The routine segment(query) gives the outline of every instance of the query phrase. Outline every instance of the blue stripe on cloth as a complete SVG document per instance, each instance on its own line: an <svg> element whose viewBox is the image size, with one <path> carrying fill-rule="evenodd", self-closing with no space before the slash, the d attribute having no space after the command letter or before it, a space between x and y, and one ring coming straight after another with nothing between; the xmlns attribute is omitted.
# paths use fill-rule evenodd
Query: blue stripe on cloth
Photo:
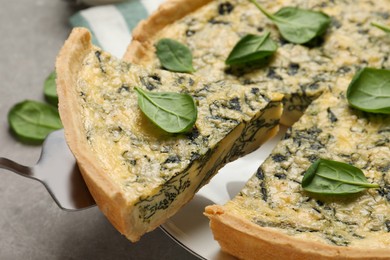
<svg viewBox="0 0 390 260"><path fill-rule="evenodd" d="M92 43L97 46L101 47L101 46L94 33L90 25L86 19L78 12L79 13L77 13L70 17L69 21L72 27L84 27L88 29L91 33L92 37Z"/></svg>
<svg viewBox="0 0 390 260"><path fill-rule="evenodd" d="M128 26L130 32L132 31L141 20L146 18L148 15L148 13L146 9L139 0L133 0L128 2L120 3L115 5L117 9L121 12Z"/></svg>
<svg viewBox="0 0 390 260"><path fill-rule="evenodd" d="M124 54L131 40L130 30L124 17L120 11L113 5L107 5L103 6L98 6L80 11L80 15L89 23L91 29L94 33L102 48L106 51L119 58Z"/></svg>

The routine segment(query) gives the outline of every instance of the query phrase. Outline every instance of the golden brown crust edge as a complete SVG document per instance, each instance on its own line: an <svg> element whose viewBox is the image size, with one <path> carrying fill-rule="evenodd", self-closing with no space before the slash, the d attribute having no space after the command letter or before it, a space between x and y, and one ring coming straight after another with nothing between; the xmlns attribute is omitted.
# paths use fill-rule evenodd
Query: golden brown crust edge
<svg viewBox="0 0 390 260"><path fill-rule="evenodd" d="M213 232L214 237L219 243L223 251L242 259L298 259L302 260L307 259L369 259L389 259L390 255L388 249L363 249L333 246L315 242L306 241L301 239L297 239L269 228L259 226L243 218L228 211L223 206L213 205L205 208L205 214L210 220L210 226Z"/></svg>
<svg viewBox="0 0 390 260"><path fill-rule="evenodd" d="M154 52L153 40L156 34L166 26L185 16L213 0L168 0L159 6L157 11L152 14L145 20L141 21L133 31L132 34L132 41L128 47L126 52L123 58L124 60L138 64L145 64L152 58L151 56Z"/></svg>
<svg viewBox="0 0 390 260"><path fill-rule="evenodd" d="M88 30L75 27L61 49L56 61L57 81L57 90L59 98L59 110L62 122L64 126L66 140L70 149L76 158L79 167L85 181L100 210L104 213L113 225L122 233L127 236L130 240L135 241L139 239L139 236L131 234L131 230L132 224L128 217L131 209L128 207L125 199L118 189L107 176L103 169L99 168L95 155L87 151L91 151L86 139L81 116L81 107L78 103L77 97L78 95L76 88L78 73L81 69L85 56L90 52L93 47L91 43L91 36Z"/></svg>

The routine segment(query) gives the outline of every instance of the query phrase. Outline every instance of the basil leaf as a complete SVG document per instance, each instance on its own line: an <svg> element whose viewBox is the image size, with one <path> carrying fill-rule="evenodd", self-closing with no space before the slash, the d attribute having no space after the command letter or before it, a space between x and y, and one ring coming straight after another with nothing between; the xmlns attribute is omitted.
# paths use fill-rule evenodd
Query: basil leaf
<svg viewBox="0 0 390 260"><path fill-rule="evenodd" d="M387 33L390 33L390 27L377 23L373 22L372 21L371 25L376 27L382 30Z"/></svg>
<svg viewBox="0 0 390 260"><path fill-rule="evenodd" d="M364 68L356 73L347 89L347 97L349 104L353 107L363 111L375 113L390 114L390 70L370 68Z"/></svg>
<svg viewBox="0 0 390 260"><path fill-rule="evenodd" d="M197 109L194 100L190 95L170 92L151 92L145 91L137 87L134 87L138 95L138 105L143 112L152 122L165 131L171 133L180 133L185 132L191 129L195 122L197 117Z"/></svg>
<svg viewBox="0 0 390 260"><path fill-rule="evenodd" d="M27 143L36 144L42 143L48 134L55 130L61 129L63 127L59 116L58 110L53 106L38 102L26 100L13 106L8 114L8 120L10 127L12 131L20 141Z"/></svg>
<svg viewBox="0 0 390 260"><path fill-rule="evenodd" d="M249 0L265 15L271 20L273 21L278 28L283 38L290 42L294 43L299 44L307 43L315 38L324 34L331 22L329 16L321 12L302 9L294 7L284 7L274 14L269 13L254 0Z"/></svg>
<svg viewBox="0 0 390 260"><path fill-rule="evenodd" d="M379 184L373 184L369 183L363 173L360 169L348 164L331 160L319 159L311 165L305 173L301 183L304 190L314 193L339 195L356 193L364 190L368 188L379 188Z"/></svg>
<svg viewBox="0 0 390 260"><path fill-rule="evenodd" d="M274 41L269 37L271 32L267 32L261 36L249 34L243 37L233 48L225 62L226 64L231 65L237 65L242 64L249 63L261 60L275 53L278 47Z"/></svg>
<svg viewBox="0 0 390 260"><path fill-rule="evenodd" d="M47 101L51 104L55 106L58 106L58 97L56 89L56 73L54 70L46 79L44 83L44 94Z"/></svg>
<svg viewBox="0 0 390 260"><path fill-rule="evenodd" d="M171 71L180 72L193 72L194 70L192 63L192 56L191 52L188 47L184 45L179 42L172 39L165 38L160 40L159 40L156 46L156 52L157 56L160 61L161 65L165 68Z"/></svg>

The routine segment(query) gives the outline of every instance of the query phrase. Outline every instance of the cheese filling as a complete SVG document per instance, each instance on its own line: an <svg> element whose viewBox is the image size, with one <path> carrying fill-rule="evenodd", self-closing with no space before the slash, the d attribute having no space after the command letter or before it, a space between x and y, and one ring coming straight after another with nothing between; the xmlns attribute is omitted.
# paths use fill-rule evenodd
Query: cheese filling
<svg viewBox="0 0 390 260"><path fill-rule="evenodd" d="M85 134L92 151L96 156L102 168L118 186L130 203L138 207L137 218L142 222L150 222L152 217L159 221L158 215L175 203L181 207L181 195L188 201L199 188L209 180L218 169L231 160L255 149L268 138L273 135L278 125L282 106L280 95L264 95L258 88L227 85L224 81L212 82L203 82L189 74L181 74L143 68L116 59L96 48L84 60L77 84ZM150 91L188 93L194 98L198 111L198 117L192 130L184 134L169 134L161 130L147 119L138 107L137 98L134 86Z"/></svg>
<svg viewBox="0 0 390 260"><path fill-rule="evenodd" d="M284 114L281 122L289 126L300 117L307 106L323 92L334 89L337 77L353 75L360 67L369 66L380 68L390 68L390 63L388 56L390 49L390 38L385 33L370 25L371 21L390 25L390 5L388 0L374 0L355 1L351 0L339 1L300 0L258 1L263 7L271 13L278 11L281 7L291 6L314 10L321 11L331 16L332 22L326 34L316 42L303 45L292 44L285 41L280 35L275 25L267 18L248 0L216 0L188 15L173 24L169 25L156 36L156 41L161 38L173 38L187 45L191 50L193 54L195 74L217 80L223 79L230 82L240 83L246 85L254 85L268 92L276 92L284 94ZM267 65L254 68L236 68L225 65L225 60L236 43L246 34L262 34L266 31L271 31L271 38L277 42L279 47L275 56ZM156 67L161 66L155 54L148 63Z"/></svg>
<svg viewBox="0 0 390 260"><path fill-rule="evenodd" d="M319 241L333 245L370 248L389 248L390 242L390 117L383 115L374 115L360 112L349 107L342 92L324 94L310 105L300 120L287 132L285 137L275 148L267 159L259 168L256 173L249 181L239 195L225 205L228 209L261 226L272 228L292 236L302 238L311 241ZM318 158L329 159L348 163L362 169L369 182L380 184L380 189L370 189L355 195L330 196L309 194L303 191L301 183L304 172Z"/></svg>
<svg viewBox="0 0 390 260"><path fill-rule="evenodd" d="M390 25L390 4L389 0L337 1L300 0L258 1L271 14L288 5L323 12L331 17L332 23L325 35L316 42L304 45L290 44L281 37L275 25L267 18L248 0L215 0L167 27L156 36L156 41L161 38L173 38L189 46L194 56L195 74L256 87L271 93L277 92L284 94L284 114L281 122L290 125L297 120L311 103L303 117L290 129L285 137L236 198L225 205L227 209L261 226L274 229L292 236L339 246L374 248L385 248L390 246L390 143L390 117L366 114L350 109L343 95L353 75L362 67L390 68L390 37L380 30L372 26L371 21ZM340 197L310 196L301 189L302 174L318 157L350 163L362 169L370 181L380 184L381 189L371 189L354 196ZM225 65L225 60L235 44L246 34L262 34L268 30L279 47L275 55L265 66L236 68ZM156 67L161 66L156 56L151 53L152 59L148 63Z"/></svg>

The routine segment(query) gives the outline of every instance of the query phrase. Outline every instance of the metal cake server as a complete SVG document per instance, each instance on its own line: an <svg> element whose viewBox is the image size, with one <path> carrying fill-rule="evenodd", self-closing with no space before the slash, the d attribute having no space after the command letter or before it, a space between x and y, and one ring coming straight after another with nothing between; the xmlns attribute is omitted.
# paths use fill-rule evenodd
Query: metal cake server
<svg viewBox="0 0 390 260"><path fill-rule="evenodd" d="M31 167L25 166L6 158L0 157L0 168L6 169L14 172L26 177L31 178L40 182L45 186L54 200L61 209L70 211L81 210L95 205L95 201L90 194L74 158L65 141L63 129L50 133L44 142L40 158L35 166Z"/></svg>

